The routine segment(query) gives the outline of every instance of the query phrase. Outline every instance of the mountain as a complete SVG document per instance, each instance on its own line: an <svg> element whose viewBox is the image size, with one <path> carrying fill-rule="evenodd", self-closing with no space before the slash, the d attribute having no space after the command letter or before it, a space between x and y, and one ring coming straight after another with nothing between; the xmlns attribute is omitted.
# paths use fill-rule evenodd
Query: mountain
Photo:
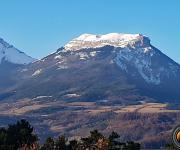
<svg viewBox="0 0 180 150"><path fill-rule="evenodd" d="M26 65L22 65L10 63L3 64L4 70L9 70L10 73L0 77L0 126L11 123L16 120L21 118L25 118L33 124L42 141L48 136L52 135L65 134L70 137L81 137L87 135L91 129L97 129L106 133L110 133L114 130L120 134L122 139L137 141L141 143L143 149L161 149L166 143L171 142L172 129L177 125L180 111L179 103L180 95L179 91L180 85L180 65L161 52L151 44L149 38L140 34L127 34L111 33L103 35L84 34L67 43L65 46L60 48L55 52L42 59Z"/></svg>
<svg viewBox="0 0 180 150"><path fill-rule="evenodd" d="M22 52L15 48L14 46L10 45L2 39L0 39L0 73L1 71L0 78L0 91L3 91L4 89L5 88L13 86L16 82L16 72L19 67L26 65L36 60L34 59Z"/></svg>
<svg viewBox="0 0 180 150"><path fill-rule="evenodd" d="M180 97L179 91L180 83L179 79L180 75L180 66L175 62L164 54L158 49L151 45L149 37L139 34L129 34L109 33L111 34L102 35L84 34L74 39L58 50L54 53L40 60L25 66L16 74L22 77L20 82L13 91L17 91L13 95L12 99L33 98L40 96L45 96L67 101L105 101L108 103L119 103L123 104L136 103L143 101L171 102L176 103Z"/></svg>
<svg viewBox="0 0 180 150"><path fill-rule="evenodd" d="M36 60L32 58L33 57L28 56L23 52L20 51L11 45L10 45L2 39L0 39L0 64L5 63L3 62L7 62L15 64L28 64L34 61Z"/></svg>

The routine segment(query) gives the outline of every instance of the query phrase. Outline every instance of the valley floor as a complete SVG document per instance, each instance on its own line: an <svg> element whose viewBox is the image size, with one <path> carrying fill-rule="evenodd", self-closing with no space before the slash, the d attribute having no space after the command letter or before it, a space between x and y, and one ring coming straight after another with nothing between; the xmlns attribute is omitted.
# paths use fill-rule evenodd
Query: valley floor
<svg viewBox="0 0 180 150"><path fill-rule="evenodd" d="M42 113L39 113L43 116L48 116L49 113L45 114L48 109L50 111L52 108L52 114L54 111L54 107L55 109L56 107L55 112L61 111L65 111L67 110L75 112L82 112L86 113L95 114L106 112L124 113L129 112L149 113L167 113L165 112L173 113L180 112L180 110L176 109L168 109L167 104L161 103L150 103L142 102L141 104L133 105L121 106L123 105L98 105L94 102L68 102L68 103L61 101L52 101L48 102L44 101L33 101L29 99L25 99L23 100L11 103L1 103L0 108L0 114L3 115L25 115L29 113L35 113L39 111L37 110L41 110Z"/></svg>
<svg viewBox="0 0 180 150"><path fill-rule="evenodd" d="M24 118L30 121L37 130L36 131L41 138L42 142L47 136L56 136L59 134L65 134L70 137L80 137L88 135L90 130L97 129L105 134L109 134L114 130L120 134L122 139L129 140L137 141L141 143L144 148L150 148L153 144L153 148L159 148L170 142L171 134L172 130L176 125L180 123L180 110L171 110L167 108L167 104L157 103L147 103L143 102L137 105L122 106L114 105L110 106L106 105L99 105L94 102L71 102L69 103L61 101L56 101L37 100L25 99L15 102L1 102L0 107L0 125L2 126L12 122L19 119Z"/></svg>

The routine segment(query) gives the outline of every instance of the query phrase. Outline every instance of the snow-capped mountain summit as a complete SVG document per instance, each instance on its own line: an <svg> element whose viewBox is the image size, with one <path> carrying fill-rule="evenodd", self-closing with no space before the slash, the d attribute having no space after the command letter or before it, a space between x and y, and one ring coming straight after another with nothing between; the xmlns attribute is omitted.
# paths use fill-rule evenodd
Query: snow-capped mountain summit
<svg viewBox="0 0 180 150"><path fill-rule="evenodd" d="M84 48L95 48L102 47L108 45L116 47L122 47L122 48L127 46L128 45L133 45L138 44L142 46L142 45L146 45L150 44L150 42L149 38L143 35L139 34L131 34L113 33L108 33L110 34L101 35L87 34L83 34L76 38L71 41L65 45L65 49L68 50L78 50Z"/></svg>
<svg viewBox="0 0 180 150"><path fill-rule="evenodd" d="M95 101L104 100L114 103L113 101L124 103L128 103L141 100L146 100L147 97L152 98L158 101L162 100L168 102L177 101L180 97L179 89L180 87L180 83L179 79L180 75L180 65L175 62L152 45L149 38L140 34L127 34L112 33L104 35L100 35L84 34L72 40L63 47L60 48L55 52L36 62L23 66L14 72L12 74L19 77L14 81L19 84L12 90L17 92L13 93L14 99L31 98L44 95L66 100L68 99L69 95L75 95L72 100L82 101L91 100Z"/></svg>
<svg viewBox="0 0 180 150"><path fill-rule="evenodd" d="M172 78L176 77L179 70L179 65L173 61L169 59L162 53L157 49L151 45L149 38L141 34L132 34L112 33L103 35L83 34L78 37L74 39L64 46L64 52L69 51L73 52L80 57L81 60L85 60L94 57L99 53L100 53L99 49L104 50L104 46L113 46L111 53L115 54L111 61L116 63L121 69L127 73L135 76L136 72L149 84L159 85L162 81L164 77L168 78ZM89 53L87 50L82 52L82 49L89 49ZM134 73L130 71L134 67ZM92 52L91 49L95 49ZM164 62L164 58L166 61Z"/></svg>
<svg viewBox="0 0 180 150"><path fill-rule="evenodd" d="M20 51L14 47L15 46L10 45L2 39L0 37L0 65L3 62L7 62L15 64L28 64L36 60L31 57L27 55L23 52Z"/></svg>

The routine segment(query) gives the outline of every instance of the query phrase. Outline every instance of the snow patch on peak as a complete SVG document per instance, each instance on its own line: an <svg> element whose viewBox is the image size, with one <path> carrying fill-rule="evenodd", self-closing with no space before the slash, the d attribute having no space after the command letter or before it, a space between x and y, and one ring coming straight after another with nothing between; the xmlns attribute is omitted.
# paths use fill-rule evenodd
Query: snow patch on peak
<svg viewBox="0 0 180 150"><path fill-rule="evenodd" d="M130 34L114 33L108 33L110 34L101 35L85 34L80 35L79 37L74 39L74 40L87 41L91 42L92 40L92 42L95 41L93 42L100 41L105 41L103 40L111 41L126 40L132 40L136 39L140 36L142 35L138 34Z"/></svg>
<svg viewBox="0 0 180 150"><path fill-rule="evenodd" d="M83 34L76 38L71 41L64 46L66 51L69 50L77 50L85 48L95 48L102 47L108 45L114 46L117 47L125 47L129 44L130 45L134 45L139 41L140 41L139 45L141 45L144 43L148 44L150 40L147 37L140 34L132 34L114 33L108 33L110 34L101 35L87 34Z"/></svg>
<svg viewBox="0 0 180 150"><path fill-rule="evenodd" d="M0 37L0 63L1 65L2 61L5 61L16 64L28 64L34 61L36 60L32 58L31 57L26 55L25 53L20 51L11 45L10 45L2 39Z"/></svg>
<svg viewBox="0 0 180 150"><path fill-rule="evenodd" d="M39 69L35 71L32 75L32 76L36 76L42 73L42 69Z"/></svg>

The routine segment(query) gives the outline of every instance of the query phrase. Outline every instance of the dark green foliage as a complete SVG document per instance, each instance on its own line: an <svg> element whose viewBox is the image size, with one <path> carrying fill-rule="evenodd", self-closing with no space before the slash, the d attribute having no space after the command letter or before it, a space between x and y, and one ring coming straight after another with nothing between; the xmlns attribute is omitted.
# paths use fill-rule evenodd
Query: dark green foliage
<svg viewBox="0 0 180 150"><path fill-rule="evenodd" d="M140 145L139 143L129 142L125 142L127 143L120 142L120 138L119 140L120 136L115 132L112 132L108 139L109 139L109 145L108 150L140 150Z"/></svg>
<svg viewBox="0 0 180 150"><path fill-rule="evenodd" d="M37 143L38 139L36 135L33 132L33 128L26 120L23 120L19 121L15 124L10 125L6 128L0 128L0 150L87 150L139 150L140 148L140 143L128 142L125 143L121 142L120 137L116 132L112 132L107 139L102 133L101 133L97 130L90 131L90 135L87 137L82 138L79 140L73 140L69 141L64 135L58 137L58 138L54 139L50 137L46 140L44 144L39 148L39 146Z"/></svg>
<svg viewBox="0 0 180 150"><path fill-rule="evenodd" d="M95 131L90 131L90 136L85 138L81 138L81 144L80 144L83 149L89 148L93 148L91 147L96 148L96 144L100 138L101 139L105 137L99 132L97 131L99 130L93 130Z"/></svg>
<svg viewBox="0 0 180 150"><path fill-rule="evenodd" d="M131 141L132 142L127 142L123 148L123 150L140 150L140 144L139 143L135 143Z"/></svg>
<svg viewBox="0 0 180 150"><path fill-rule="evenodd" d="M67 146L67 150L77 150L78 148L78 141L74 140L70 140L72 141L69 141L69 145Z"/></svg>
<svg viewBox="0 0 180 150"><path fill-rule="evenodd" d="M18 121L16 124L10 125L9 125L7 129L5 128L1 128L0 131L0 149L3 150L17 150L19 148L23 147L25 144L28 147L30 147L38 140L36 135L34 134L33 133L33 127L25 120L20 120L22 121Z"/></svg>
<svg viewBox="0 0 180 150"><path fill-rule="evenodd" d="M113 131L109 136L108 141L109 139L109 143L108 148L110 150L116 150L121 149L122 145L124 145L124 143L119 142L119 140L120 136L115 132Z"/></svg>
<svg viewBox="0 0 180 150"><path fill-rule="evenodd" d="M67 148L67 144L66 146L67 140L64 135L63 136L59 136L57 140L55 142L55 150L66 150Z"/></svg>
<svg viewBox="0 0 180 150"><path fill-rule="evenodd" d="M60 136L56 139L48 138L45 143L41 148L40 150L86 150L84 149L93 150L140 150L140 144L138 143L130 142L124 143L120 141L120 137L116 132L112 132L109 136L108 138L107 138L101 134L98 130L94 130L90 132L90 136L82 138L79 140L74 140L68 141L68 139L66 139L64 135L62 136Z"/></svg>
<svg viewBox="0 0 180 150"><path fill-rule="evenodd" d="M50 137L49 136L46 140L45 144L41 147L41 150L54 150L55 144L54 139Z"/></svg>
<svg viewBox="0 0 180 150"><path fill-rule="evenodd" d="M177 148L172 144L166 144L165 146L166 150L178 150L178 148Z"/></svg>

